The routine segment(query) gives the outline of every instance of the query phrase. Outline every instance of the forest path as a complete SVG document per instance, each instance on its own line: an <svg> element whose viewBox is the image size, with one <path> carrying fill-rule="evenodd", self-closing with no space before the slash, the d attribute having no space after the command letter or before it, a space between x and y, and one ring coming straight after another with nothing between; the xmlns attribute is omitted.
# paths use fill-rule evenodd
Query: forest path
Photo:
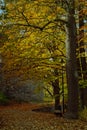
<svg viewBox="0 0 87 130"><path fill-rule="evenodd" d="M33 109L37 109L43 106L41 105L35 104L29 103L31 104L26 104L26 103L24 104L15 104L7 106L0 106L0 130L87 130L87 122L86 122L79 120L68 120L61 117L58 117L54 115L54 114L50 112L46 112L40 111L41 112L36 111L32 111Z"/></svg>

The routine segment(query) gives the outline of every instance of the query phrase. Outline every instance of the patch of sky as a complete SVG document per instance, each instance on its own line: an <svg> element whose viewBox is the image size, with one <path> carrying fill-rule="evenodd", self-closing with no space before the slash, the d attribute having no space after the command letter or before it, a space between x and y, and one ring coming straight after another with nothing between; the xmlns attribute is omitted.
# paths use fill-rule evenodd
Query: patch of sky
<svg viewBox="0 0 87 130"><path fill-rule="evenodd" d="M4 13L2 9L0 9L0 16L4 14L2 13Z"/></svg>
<svg viewBox="0 0 87 130"><path fill-rule="evenodd" d="M5 6L5 4L4 0L0 0L0 6Z"/></svg>
<svg viewBox="0 0 87 130"><path fill-rule="evenodd" d="M4 15L5 13L6 15L5 4L4 0L0 0L0 16Z"/></svg>

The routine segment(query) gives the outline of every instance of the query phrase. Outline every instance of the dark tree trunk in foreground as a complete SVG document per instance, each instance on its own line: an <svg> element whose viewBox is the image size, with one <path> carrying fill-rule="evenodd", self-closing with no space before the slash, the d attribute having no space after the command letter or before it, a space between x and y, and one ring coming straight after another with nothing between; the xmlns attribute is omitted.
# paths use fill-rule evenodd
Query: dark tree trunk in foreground
<svg viewBox="0 0 87 130"><path fill-rule="evenodd" d="M76 29L75 14L74 1L75 0L68 0L69 6L67 16L67 21L68 23L66 27L67 38L66 45L66 69L67 77L68 93L68 109L66 114L64 115L68 118L72 118L74 119L78 118L78 79L77 68L76 53L77 36Z"/></svg>

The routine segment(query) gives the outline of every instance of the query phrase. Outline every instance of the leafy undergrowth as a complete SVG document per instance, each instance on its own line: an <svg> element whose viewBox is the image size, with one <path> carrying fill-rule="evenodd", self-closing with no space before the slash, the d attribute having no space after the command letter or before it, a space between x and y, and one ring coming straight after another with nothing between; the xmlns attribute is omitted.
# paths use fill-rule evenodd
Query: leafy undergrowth
<svg viewBox="0 0 87 130"><path fill-rule="evenodd" d="M80 113L80 119L86 121L87 121L87 107L85 107Z"/></svg>
<svg viewBox="0 0 87 130"><path fill-rule="evenodd" d="M42 105L32 104L15 104L13 105L5 106L1 106L0 109L0 130L87 130L87 122L79 120L71 120L65 119L61 117L56 117L53 113L45 111L46 112L42 111L38 112L39 111L31 111L39 108L42 108Z"/></svg>

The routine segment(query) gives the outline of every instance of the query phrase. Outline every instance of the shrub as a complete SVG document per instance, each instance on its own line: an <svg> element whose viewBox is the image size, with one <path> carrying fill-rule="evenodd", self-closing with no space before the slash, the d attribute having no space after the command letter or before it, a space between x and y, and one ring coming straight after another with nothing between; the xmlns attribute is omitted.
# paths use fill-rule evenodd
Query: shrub
<svg viewBox="0 0 87 130"><path fill-rule="evenodd" d="M80 113L80 119L87 121L87 107L85 107Z"/></svg>

